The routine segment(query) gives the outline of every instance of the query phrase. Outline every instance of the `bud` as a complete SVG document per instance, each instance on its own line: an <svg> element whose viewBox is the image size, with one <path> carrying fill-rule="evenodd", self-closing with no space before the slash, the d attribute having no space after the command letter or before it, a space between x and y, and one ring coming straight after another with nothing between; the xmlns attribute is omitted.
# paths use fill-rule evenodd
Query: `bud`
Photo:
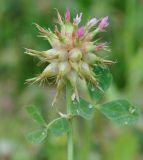
<svg viewBox="0 0 143 160"><path fill-rule="evenodd" d="M33 84L37 82L40 82L41 85L47 78L52 77L57 75L58 71L58 63L56 62L52 62L54 63L49 64L39 76L29 79L26 80L26 83L30 83Z"/></svg>
<svg viewBox="0 0 143 160"><path fill-rule="evenodd" d="M59 70L59 77L62 76L64 76L69 73L71 69L71 65L66 61L64 62L60 62L58 66Z"/></svg>
<svg viewBox="0 0 143 160"><path fill-rule="evenodd" d="M101 61L99 60L101 59L94 54L92 53L88 53L84 55L84 61L91 65L95 64L96 62Z"/></svg>
<svg viewBox="0 0 143 160"><path fill-rule="evenodd" d="M49 49L51 50L43 51L42 53L45 57L46 58L50 60L58 58L61 60L63 60L67 59L67 52L65 50L59 49L60 50L56 49Z"/></svg>
<svg viewBox="0 0 143 160"><path fill-rule="evenodd" d="M70 82L74 90L73 96L74 94L76 99L78 102L79 100L79 98L77 89L76 84L77 86L78 75L76 71L71 70L71 71L67 76L67 78ZM71 99L73 97L72 95Z"/></svg>
<svg viewBox="0 0 143 160"><path fill-rule="evenodd" d="M62 61L67 60L68 56L68 52L67 51L63 49L59 49L58 52L58 57L60 61Z"/></svg>
<svg viewBox="0 0 143 160"><path fill-rule="evenodd" d="M30 55L33 56L40 58L40 59L43 58L43 60L48 60L46 61L57 58L58 57L58 53L55 49L51 49L47 51L38 51L26 48L24 49L26 50L25 53Z"/></svg>
<svg viewBox="0 0 143 160"><path fill-rule="evenodd" d="M53 62L49 64L44 70L41 75L41 77L45 77L46 78L51 77L57 75L58 71L58 63L57 62Z"/></svg>
<svg viewBox="0 0 143 160"><path fill-rule="evenodd" d="M58 58L59 52L58 54L58 50L54 49L50 49L46 51L41 52L43 53L41 54L46 57L44 58L50 59L48 60Z"/></svg>
<svg viewBox="0 0 143 160"><path fill-rule="evenodd" d="M87 79L91 74L90 68L88 64L82 61L80 63L80 70L81 74L83 74Z"/></svg>
<svg viewBox="0 0 143 160"><path fill-rule="evenodd" d="M76 71L71 70L67 76L68 80L70 81L73 86L75 86L78 78L78 75Z"/></svg>
<svg viewBox="0 0 143 160"><path fill-rule="evenodd" d="M80 49L75 48L73 49L69 52L69 59L74 62L74 61L78 61L81 60L82 56L82 53Z"/></svg>

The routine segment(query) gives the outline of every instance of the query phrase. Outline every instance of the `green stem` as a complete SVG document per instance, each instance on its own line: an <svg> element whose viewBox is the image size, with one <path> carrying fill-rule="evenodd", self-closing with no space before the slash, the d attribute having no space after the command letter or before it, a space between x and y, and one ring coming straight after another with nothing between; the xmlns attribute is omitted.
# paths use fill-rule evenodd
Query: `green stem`
<svg viewBox="0 0 143 160"><path fill-rule="evenodd" d="M73 130L72 119L73 118L69 119L70 127L70 129L67 135L68 137L67 152L67 160L73 160L74 156L72 155L74 155L73 148ZM72 88L69 82L67 82L66 87L66 96L67 110L67 114L70 115L72 114L71 109L71 102Z"/></svg>
<svg viewBox="0 0 143 160"><path fill-rule="evenodd" d="M69 132L68 133L68 145L67 149L68 155L67 156L67 160L73 160L73 135L72 131L73 133L72 126L72 121L71 124L71 128Z"/></svg>

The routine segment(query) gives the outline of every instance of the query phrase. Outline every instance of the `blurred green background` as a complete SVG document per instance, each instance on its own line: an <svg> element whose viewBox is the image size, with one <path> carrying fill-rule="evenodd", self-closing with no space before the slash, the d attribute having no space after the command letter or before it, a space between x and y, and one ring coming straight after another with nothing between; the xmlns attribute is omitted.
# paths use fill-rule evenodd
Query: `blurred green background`
<svg viewBox="0 0 143 160"><path fill-rule="evenodd" d="M25 113L24 106L28 104L35 104L41 111L48 121L57 116L57 110L64 110L65 106L63 106L64 96L61 96L57 108L51 108L50 104L56 89L52 86L46 86L44 89L37 86L28 86L24 84L25 79L32 77L41 71L44 66L40 66L36 65L39 60L24 54L24 47L40 50L45 50L50 48L49 43L35 36L39 33L33 24L35 22L45 27L49 27L53 29L56 18L56 12L53 8L57 8L62 15L68 6L71 10L73 18L78 13L83 12L83 23L93 16L99 18L108 15L110 19L110 25L105 33L101 33L101 38L109 43L112 52L106 55L112 59L119 62L111 67L114 81L103 100L112 100L118 98L125 98L129 100L141 110L141 115L138 123L134 126L118 126L107 119L98 112L95 113L95 117L90 121L86 121L82 119L78 119L75 123L75 160L143 160L143 118L142 114L143 110L143 30L143 0L68 0L0 0L0 160L66 160L66 135L58 138L48 135L48 139L43 144L31 144L25 139L26 134L32 131L38 127Z"/></svg>

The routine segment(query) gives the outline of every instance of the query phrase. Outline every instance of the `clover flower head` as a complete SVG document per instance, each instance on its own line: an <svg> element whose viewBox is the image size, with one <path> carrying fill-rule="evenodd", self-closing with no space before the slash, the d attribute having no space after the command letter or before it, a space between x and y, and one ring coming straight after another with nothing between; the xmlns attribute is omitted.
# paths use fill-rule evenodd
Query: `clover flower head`
<svg viewBox="0 0 143 160"><path fill-rule="evenodd" d="M54 99L52 104L54 104L56 101L67 80L70 81L73 88L73 96L78 102L79 98L77 83L80 79L85 80L85 82L90 82L98 88L101 89L98 82L96 76L93 71L93 68L100 64L112 64L113 62L109 60L105 60L100 57L98 57L96 53L100 50L106 50L107 46L105 43L96 44L97 41L93 40L97 32L102 32L108 25L108 17L104 17L101 21L99 21L95 18L93 18L84 26L78 27L81 20L82 14L76 16L71 23L71 17L69 8L68 10L67 8L64 20L57 10L58 21L59 27L55 25L55 30L53 33L50 29L46 29L36 24L35 24L40 33L40 36L48 40L52 48L44 51L39 51L31 49L26 48L25 53L32 56L39 58L43 62L47 64L46 68L36 77L27 80L26 82L31 83L38 83L43 84L47 80L53 77L57 86L57 91ZM96 28L96 23L101 22L99 24Z"/></svg>

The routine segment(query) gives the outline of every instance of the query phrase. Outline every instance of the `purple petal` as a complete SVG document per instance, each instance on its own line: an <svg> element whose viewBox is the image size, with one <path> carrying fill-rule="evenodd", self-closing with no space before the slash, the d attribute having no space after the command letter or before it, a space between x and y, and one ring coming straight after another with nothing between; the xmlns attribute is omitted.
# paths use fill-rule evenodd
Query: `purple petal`
<svg viewBox="0 0 143 160"><path fill-rule="evenodd" d="M80 27L77 32L77 34L78 38L82 38L84 36L85 32L85 31L84 27Z"/></svg>
<svg viewBox="0 0 143 160"><path fill-rule="evenodd" d="M69 22L70 20L70 11L68 7L66 11L65 18L66 22Z"/></svg>
<svg viewBox="0 0 143 160"><path fill-rule="evenodd" d="M104 31L104 30L109 24L108 20L108 16L104 17L103 17L101 21L102 22L100 22L98 27L100 31Z"/></svg>
<svg viewBox="0 0 143 160"><path fill-rule="evenodd" d="M79 17L77 13L77 15L75 19L74 20L74 24L77 25L80 23L82 15L82 13L80 13Z"/></svg>
<svg viewBox="0 0 143 160"><path fill-rule="evenodd" d="M89 22L88 20L87 26L92 27L96 25L97 23L97 19L96 18L92 18Z"/></svg>

